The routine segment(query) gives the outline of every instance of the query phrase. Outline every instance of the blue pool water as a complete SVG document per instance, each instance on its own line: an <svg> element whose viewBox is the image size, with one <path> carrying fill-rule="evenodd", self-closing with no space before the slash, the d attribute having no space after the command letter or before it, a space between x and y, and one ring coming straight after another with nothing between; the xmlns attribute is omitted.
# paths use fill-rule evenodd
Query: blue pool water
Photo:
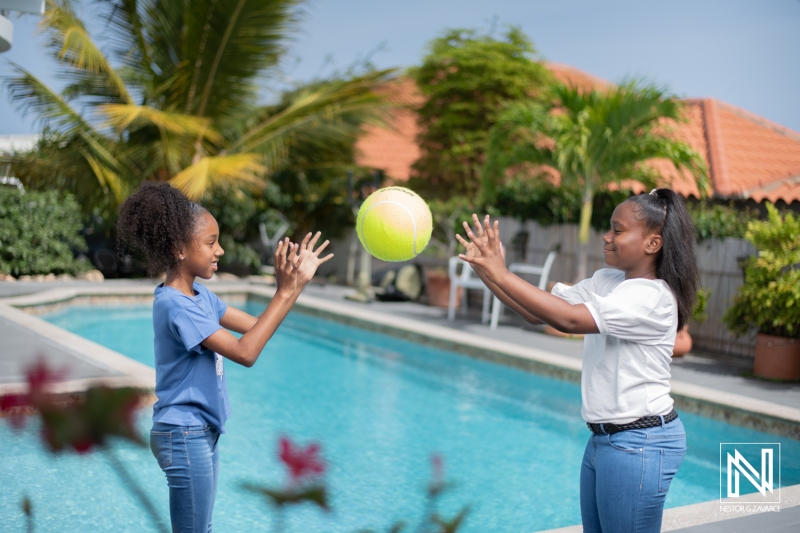
<svg viewBox="0 0 800 533"><path fill-rule="evenodd" d="M329 467L327 476L334 511L328 515L308 506L288 513L288 532L353 532L368 528L382 531L399 518L413 524L424 510L424 490L430 474L430 454L444 455L447 477L457 483L441 503L441 511L449 517L465 505L471 506L464 533L527 533L579 523L579 467L588 432L580 417L580 386L292 312L251 370L226 362L233 415L221 440L221 475L214 520L216 532L267 530L272 524L272 510L262 499L240 489L244 481L280 486L285 475L274 454L278 437L284 433L302 442L320 441ZM19 503L25 493L32 498L38 532L97 531L155 531L100 454L51 456L42 450L33 427L19 433L0 423L4 452L0 464L0 516L12 532L24 530ZM800 443L682 412L689 450L667 498L667 508L719 498L719 448L721 442L781 442L782 486L800 483ZM73 306L43 318L148 365L153 365L151 307L89 307ZM154 500L163 517L168 516L166 483L149 450L119 443L117 453ZM149 413L144 412L138 423L143 435L149 430ZM248 304L243 308L257 315L264 305Z"/></svg>

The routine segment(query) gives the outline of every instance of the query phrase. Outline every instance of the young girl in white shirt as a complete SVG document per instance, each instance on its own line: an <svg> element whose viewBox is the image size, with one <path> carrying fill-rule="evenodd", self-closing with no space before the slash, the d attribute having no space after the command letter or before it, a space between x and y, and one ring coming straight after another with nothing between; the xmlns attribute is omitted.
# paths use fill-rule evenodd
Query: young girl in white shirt
<svg viewBox="0 0 800 533"><path fill-rule="evenodd" d="M611 229L603 236L605 263L612 268L599 270L591 277L571 287L557 283L550 294L522 280L506 268L497 224L486 217L482 225L474 214L475 230L464 224L470 242L457 235L467 252L458 257L468 262L491 290L504 303L531 323L547 323L561 332L585 334L581 380L582 416L592 432L583 457L580 480L580 499L583 528L585 533L659 533L666 494L686 451L685 433L670 396L670 363L676 332L688 322L696 296L697 270L694 248L695 231L692 220L680 197L670 189L662 188L630 198L616 207L611 219Z"/></svg>

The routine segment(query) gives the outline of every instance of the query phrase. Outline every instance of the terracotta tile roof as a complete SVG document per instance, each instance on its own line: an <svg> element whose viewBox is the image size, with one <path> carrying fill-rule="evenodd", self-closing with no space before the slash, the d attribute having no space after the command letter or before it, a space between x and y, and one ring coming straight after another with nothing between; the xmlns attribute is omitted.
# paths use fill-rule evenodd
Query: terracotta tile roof
<svg viewBox="0 0 800 533"><path fill-rule="evenodd" d="M571 85L583 90L590 90L594 88L603 88L613 85L609 82L572 66L556 63L546 62L546 66L557 80L562 83L567 85Z"/></svg>
<svg viewBox="0 0 800 533"><path fill-rule="evenodd" d="M404 77L393 80L384 86L382 90L389 101L399 105L393 114L391 128L367 127L364 134L356 143L356 164L382 170L395 181L406 181L410 178L411 165L420 157L420 151L416 141L418 130L415 113L411 108L422 103L423 97L417 90L415 83L411 78Z"/></svg>
<svg viewBox="0 0 800 533"><path fill-rule="evenodd" d="M746 111L714 99L688 99L684 101L686 122L674 125L674 134L686 142L701 154L707 164L714 196L722 198L750 198L756 201L800 201L800 134ZM419 155L419 149L415 141L418 130L413 111L403 109L398 111L394 121L394 130L371 128L356 145L361 152L357 160L359 164L384 169L389 176L399 181L406 181L410 174L410 167ZM671 164L665 161L652 161L653 166L659 170L666 183L684 196L700 196L693 179L684 172L678 173ZM557 80L583 87L610 86L609 82L569 66L547 63ZM387 86L387 91L396 102L414 105L422 99L410 78L402 78Z"/></svg>

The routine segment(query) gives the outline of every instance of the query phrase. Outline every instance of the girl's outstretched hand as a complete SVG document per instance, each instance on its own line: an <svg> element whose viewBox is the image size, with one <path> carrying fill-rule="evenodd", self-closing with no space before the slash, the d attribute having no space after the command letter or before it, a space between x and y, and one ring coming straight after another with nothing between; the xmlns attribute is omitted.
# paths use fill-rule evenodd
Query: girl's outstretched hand
<svg viewBox="0 0 800 533"><path fill-rule="evenodd" d="M290 242L288 237L278 243L274 256L275 274L277 287L277 291L287 291L291 293L297 290L298 285L299 270L302 266L304 259L298 255L299 245Z"/></svg>
<svg viewBox="0 0 800 533"><path fill-rule="evenodd" d="M329 240L324 241L315 251L314 248L322 233L318 232L312 237L312 233L307 234L300 245L299 250L299 255L302 261L302 265L299 268L297 283L299 288L301 288L312 279L319 265L323 264L332 258L334 254L329 254L323 258L319 257L322 252L329 244Z"/></svg>
<svg viewBox="0 0 800 533"><path fill-rule="evenodd" d="M463 224L470 241L466 241L461 235L456 235L457 240L466 248L465 254L459 254L459 258L469 263L478 274L485 277L489 280L496 283L506 270L503 246L499 239L499 222L495 221L493 225L488 214L481 225L477 215L473 214L473 222L475 226L475 232L471 229L467 222Z"/></svg>

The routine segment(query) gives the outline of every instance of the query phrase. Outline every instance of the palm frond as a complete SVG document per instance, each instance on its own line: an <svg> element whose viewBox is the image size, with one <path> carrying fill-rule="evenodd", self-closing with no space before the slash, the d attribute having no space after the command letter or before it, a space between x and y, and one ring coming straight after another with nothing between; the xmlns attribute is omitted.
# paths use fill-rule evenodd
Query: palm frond
<svg viewBox="0 0 800 533"><path fill-rule="evenodd" d="M156 72L153 67L152 50L147 34L147 13L154 9L158 9L159 0L97 0L105 6L104 18L107 20L106 39L112 43L114 56L124 66L134 70L140 79L145 80L155 78Z"/></svg>
<svg viewBox="0 0 800 533"><path fill-rule="evenodd" d="M681 105L674 97L668 96L662 88L633 80L608 90L585 91L556 82L545 95L545 106L532 102L510 105L500 115L496 126L492 129L484 172L485 182L501 178L504 168L524 162L551 165L561 173L562 183L597 189L611 183L639 179L644 183L655 183L655 169L643 163L655 159L668 159L678 170L685 169L694 176L700 190L704 192L708 186L707 171L702 157L689 146L674 137L668 125L683 120ZM542 137L549 139L548 143L539 142Z"/></svg>
<svg viewBox="0 0 800 533"><path fill-rule="evenodd" d="M86 71L91 74L105 76L108 80L108 85L116 89L119 99L128 103L132 103L131 97L125 84L118 74L112 67L105 56L92 40L82 21L78 17L72 8L69 0L46 0L47 7L41 23L42 27L49 30L50 46L55 52L57 58L79 71Z"/></svg>
<svg viewBox="0 0 800 533"><path fill-rule="evenodd" d="M121 177L106 166L102 164L85 150L78 150L87 162L92 170L94 175L97 179L98 183L107 196L110 191L118 204L121 204L125 198L123 183Z"/></svg>
<svg viewBox="0 0 800 533"><path fill-rule="evenodd" d="M5 78L5 84L9 91L12 101L23 115L33 113L38 121L68 134L74 134L80 131L92 131L90 124L57 93L24 68L10 61L12 68L18 75Z"/></svg>
<svg viewBox="0 0 800 533"><path fill-rule="evenodd" d="M14 175L21 180L27 190L55 190L68 191L73 194L87 215L97 209L106 216L113 217L118 205L116 198L108 186L99 182L85 155L92 153L88 148L84 139L77 135L67 135L47 128L33 150L0 156L0 162L9 164Z"/></svg>
<svg viewBox="0 0 800 533"><path fill-rule="evenodd" d="M184 12L184 43L180 57L185 60L181 68L185 73L182 98L185 112L193 114L220 117L230 116L249 104L255 96L253 85L256 77L269 68L274 67L285 50L286 39L294 30L299 19L298 0L196 0Z"/></svg>
<svg viewBox="0 0 800 533"><path fill-rule="evenodd" d="M263 118L231 144L229 151L257 152L265 155L268 166L274 170L284 162L290 147L304 146L310 149L322 149L327 145L352 141L360 134L364 125L385 126L393 105L382 98L376 91L377 87L388 80L394 71L380 71L350 80L340 80L306 87L290 95L280 108L269 108L262 111Z"/></svg>
<svg viewBox="0 0 800 533"><path fill-rule="evenodd" d="M203 157L196 163L186 168L171 179L170 183L184 193L189 199L199 200L215 186L263 186L263 180L259 177L264 174L266 168L261 162L261 156L257 154L243 153L227 155Z"/></svg>
<svg viewBox="0 0 800 533"><path fill-rule="evenodd" d="M178 136L201 137L213 142L221 142L221 136L211 128L211 119L164 111L148 106L143 106L119 104L106 104L98 107L98 112L104 116L106 124L120 132L135 124L152 124L160 129Z"/></svg>

